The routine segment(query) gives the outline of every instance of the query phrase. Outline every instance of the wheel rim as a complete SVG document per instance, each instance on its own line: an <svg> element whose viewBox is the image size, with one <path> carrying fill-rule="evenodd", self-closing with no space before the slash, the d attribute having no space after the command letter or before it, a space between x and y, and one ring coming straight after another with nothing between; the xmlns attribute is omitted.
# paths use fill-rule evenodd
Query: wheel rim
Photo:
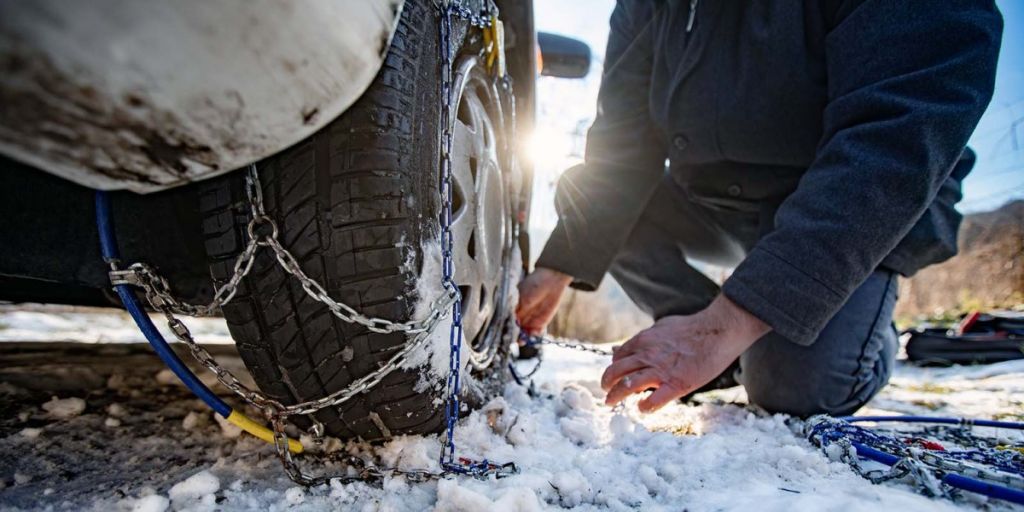
<svg viewBox="0 0 1024 512"><path fill-rule="evenodd" d="M452 225L454 243L455 281L462 293L462 318L464 335L470 350L470 362L478 369L488 366L500 347L500 326L505 315L512 237L510 200L501 163L499 142L501 113L498 93L492 81L473 57L466 57L455 66L453 94L458 98L454 105L452 133L452 172L455 196Z"/></svg>

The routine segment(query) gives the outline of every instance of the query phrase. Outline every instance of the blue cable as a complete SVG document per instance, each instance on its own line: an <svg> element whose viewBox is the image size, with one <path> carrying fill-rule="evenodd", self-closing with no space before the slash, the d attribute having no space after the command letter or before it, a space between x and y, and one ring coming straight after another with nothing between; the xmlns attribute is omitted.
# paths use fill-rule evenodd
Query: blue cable
<svg viewBox="0 0 1024 512"><path fill-rule="evenodd" d="M226 419L232 412L232 408L198 379L172 349L144 311L131 287L126 284L119 284L114 287L124 306L160 358L189 389L217 413ZM97 191L95 197L96 217L103 259L108 263L121 259L112 219L109 194L103 191Z"/></svg>
<svg viewBox="0 0 1024 512"><path fill-rule="evenodd" d="M846 416L838 418L849 423L868 422L893 422L916 423L926 423L960 425L968 425L982 427L989 427L1022 430L1024 430L1024 423L988 420L979 419L975 420L961 418L918 416Z"/></svg>

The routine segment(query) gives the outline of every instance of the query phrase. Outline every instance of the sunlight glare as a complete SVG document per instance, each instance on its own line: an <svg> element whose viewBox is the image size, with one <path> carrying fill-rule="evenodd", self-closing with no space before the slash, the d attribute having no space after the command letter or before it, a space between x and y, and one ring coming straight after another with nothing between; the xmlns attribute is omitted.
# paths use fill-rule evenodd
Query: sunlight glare
<svg viewBox="0 0 1024 512"><path fill-rule="evenodd" d="M537 127L527 140L527 153L535 167L536 173L551 179L556 179L565 169L579 159L572 156L572 135L546 127Z"/></svg>

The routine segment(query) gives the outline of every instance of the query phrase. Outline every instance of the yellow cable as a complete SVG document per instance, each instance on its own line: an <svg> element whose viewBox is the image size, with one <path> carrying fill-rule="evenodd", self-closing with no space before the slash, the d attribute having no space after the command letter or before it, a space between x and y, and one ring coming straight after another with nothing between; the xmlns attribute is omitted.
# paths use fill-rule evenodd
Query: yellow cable
<svg viewBox="0 0 1024 512"><path fill-rule="evenodd" d="M272 444L274 443L274 432L237 411L233 410L226 419L231 423L258 438ZM288 439L288 445L291 452L298 453L303 452L303 446L298 440Z"/></svg>
<svg viewBox="0 0 1024 512"><path fill-rule="evenodd" d="M1024 447L1017 447L1006 445L999 445L995 448L998 450L1002 450L1015 451L1020 453L1024 456Z"/></svg>

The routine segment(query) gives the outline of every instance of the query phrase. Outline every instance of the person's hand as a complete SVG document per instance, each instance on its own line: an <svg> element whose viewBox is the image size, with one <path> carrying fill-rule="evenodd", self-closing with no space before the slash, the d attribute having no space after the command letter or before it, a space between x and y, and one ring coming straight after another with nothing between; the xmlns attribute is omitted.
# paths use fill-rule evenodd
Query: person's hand
<svg viewBox="0 0 1024 512"><path fill-rule="evenodd" d="M641 412L652 412L698 388L715 378L759 338L770 331L770 327L721 294L705 310L693 315L663 317L650 328L642 331L615 350L612 363L603 373L601 386L607 392L606 405L617 404L630 395L654 388L654 392L637 404Z"/></svg>
<svg viewBox="0 0 1024 512"><path fill-rule="evenodd" d="M561 272L543 267L538 267L519 284L519 301L515 313L521 329L527 333L533 335L540 334L552 319L556 312L562 295L565 289L572 282L572 277Z"/></svg>

